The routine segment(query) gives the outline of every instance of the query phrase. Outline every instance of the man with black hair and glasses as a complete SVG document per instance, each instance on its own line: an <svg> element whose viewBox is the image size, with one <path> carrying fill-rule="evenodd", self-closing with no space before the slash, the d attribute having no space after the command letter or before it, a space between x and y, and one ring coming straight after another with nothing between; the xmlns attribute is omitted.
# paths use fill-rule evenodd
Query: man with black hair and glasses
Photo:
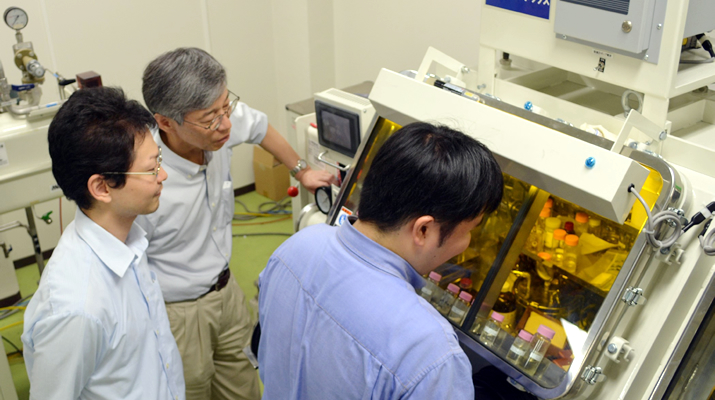
<svg viewBox="0 0 715 400"><path fill-rule="evenodd" d="M302 230L285 242L272 256L260 277L259 315L262 333L258 354L265 400L318 399L385 399L474 400L471 367L450 324L414 290L424 285L421 277L466 249L470 242L470 231L480 224L484 215L495 210L501 201L503 182L500 168L490 151L480 143L453 129L424 123L413 123L395 132L377 152L363 184L356 219L352 217L340 227L317 225Z"/></svg>
<svg viewBox="0 0 715 400"><path fill-rule="evenodd" d="M333 178L328 172L309 169L286 141L268 122L265 114L244 104L228 89L226 72L221 64L205 51L195 48L180 48L161 55L146 67L143 77L143 94L146 105L155 116L159 129L154 138L163 147L165 167L173 177L165 186L164 198L158 212L140 219L139 224L147 230L150 243L147 252L150 268L157 273L166 302L170 323L183 359L188 399L258 399L260 395L257 374L242 350L248 343L253 326L243 293L231 275L228 267L232 251L232 222L235 206L232 181L230 173L232 147L244 143L259 144L287 166L295 177L309 190L330 184Z"/></svg>
<svg viewBox="0 0 715 400"><path fill-rule="evenodd" d="M75 92L61 108L50 124L48 136L53 175L66 197L76 202L78 207L73 221L64 232L41 278L41 282L25 313L22 340L32 399L185 399L182 364L176 343L171 333L160 287L155 274L149 270L145 253L148 244L145 231L133 222L138 215L153 213L159 206L159 199L167 173L161 168L162 154L149 131L155 124L152 115L137 102L127 100L120 88L91 88Z"/></svg>

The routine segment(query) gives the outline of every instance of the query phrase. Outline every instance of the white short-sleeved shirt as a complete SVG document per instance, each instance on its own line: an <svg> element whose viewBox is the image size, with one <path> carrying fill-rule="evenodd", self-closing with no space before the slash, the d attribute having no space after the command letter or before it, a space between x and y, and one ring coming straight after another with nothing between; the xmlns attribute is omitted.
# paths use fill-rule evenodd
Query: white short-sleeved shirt
<svg viewBox="0 0 715 400"><path fill-rule="evenodd" d="M165 301L174 302L195 299L206 293L230 260L232 249L232 231L231 226L235 207L232 182L230 172L232 147L246 142L256 144L261 143L266 134L268 122L265 114L249 107L240 102L230 117L232 125L231 136L222 148L214 152L205 152L206 165L198 165L176 154L163 143L158 131L153 132L154 140L162 147L163 167L169 176L163 183L163 189L158 210L154 213L137 217L137 222L147 233L149 246L146 252L150 269L157 274Z"/></svg>
<svg viewBox="0 0 715 400"><path fill-rule="evenodd" d="M83 399L87 400L108 399L185 399L185 387L182 362L172 333L156 275L149 270L144 252L148 244L143 230L137 225L133 225L124 244L77 209L74 220L63 234L41 278L41 282L25 313L24 331L22 337L26 366L31 386L30 399Z"/></svg>

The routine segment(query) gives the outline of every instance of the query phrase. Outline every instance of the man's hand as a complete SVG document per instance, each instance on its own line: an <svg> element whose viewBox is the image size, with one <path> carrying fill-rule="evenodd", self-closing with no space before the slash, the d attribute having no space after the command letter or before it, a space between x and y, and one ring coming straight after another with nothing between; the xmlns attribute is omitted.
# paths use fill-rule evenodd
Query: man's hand
<svg viewBox="0 0 715 400"><path fill-rule="evenodd" d="M328 186L331 184L337 184L337 180L335 176L326 171L319 170L315 170L308 168L295 175L298 181L313 194L318 187Z"/></svg>

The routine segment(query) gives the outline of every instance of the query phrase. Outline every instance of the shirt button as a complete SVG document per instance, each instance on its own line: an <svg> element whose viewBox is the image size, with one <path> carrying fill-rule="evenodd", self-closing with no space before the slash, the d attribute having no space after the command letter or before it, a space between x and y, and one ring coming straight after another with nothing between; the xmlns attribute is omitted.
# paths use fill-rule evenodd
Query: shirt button
<svg viewBox="0 0 715 400"><path fill-rule="evenodd" d="M215 207L215 203L211 203L211 206L212 208Z"/></svg>
<svg viewBox="0 0 715 400"><path fill-rule="evenodd" d="M216 231L217 229L217 227L213 227L213 231Z"/></svg>
<svg viewBox="0 0 715 400"><path fill-rule="evenodd" d="M166 369L169 369L169 363L166 363Z"/></svg>
<svg viewBox="0 0 715 400"><path fill-rule="evenodd" d="M225 253L225 257L228 257L229 256L228 253Z"/></svg>
<svg viewBox="0 0 715 400"><path fill-rule="evenodd" d="M192 178L192 175L187 175L188 178Z"/></svg>
<svg viewBox="0 0 715 400"><path fill-rule="evenodd" d="M159 329L155 330L156 335L159 336L159 330L157 330Z"/></svg>

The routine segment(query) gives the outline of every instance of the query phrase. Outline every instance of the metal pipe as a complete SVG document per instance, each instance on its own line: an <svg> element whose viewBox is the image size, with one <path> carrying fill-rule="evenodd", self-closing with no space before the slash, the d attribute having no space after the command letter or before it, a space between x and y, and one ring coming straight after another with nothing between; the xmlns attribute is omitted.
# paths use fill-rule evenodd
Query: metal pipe
<svg viewBox="0 0 715 400"><path fill-rule="evenodd" d="M33 242L34 253L41 276L44 269L44 260L41 249L34 219L35 218L32 207L26 207L25 209L28 222L28 226L18 221L14 221L1 225L0 226L0 232L1 232L20 227L25 228L27 232L30 236Z"/></svg>
<svg viewBox="0 0 715 400"><path fill-rule="evenodd" d="M4 69L0 61L0 101L5 102L11 100L10 93L11 88L7 81L4 71Z"/></svg>
<svg viewBox="0 0 715 400"><path fill-rule="evenodd" d="M34 215L32 207L26 207L25 209L28 222L28 232L32 238L36 261L39 269L40 275L41 277L44 269L44 260L41 249L34 220Z"/></svg>
<svg viewBox="0 0 715 400"><path fill-rule="evenodd" d="M0 232L2 232L19 227L21 227L25 228L28 232L29 234L29 228L27 225L23 224L19 221L14 221L1 225L0 226Z"/></svg>
<svg viewBox="0 0 715 400"><path fill-rule="evenodd" d="M34 111L62 105L66 100L66 99L57 102L53 102L42 105L12 106L9 107L10 111L13 115L27 115Z"/></svg>

